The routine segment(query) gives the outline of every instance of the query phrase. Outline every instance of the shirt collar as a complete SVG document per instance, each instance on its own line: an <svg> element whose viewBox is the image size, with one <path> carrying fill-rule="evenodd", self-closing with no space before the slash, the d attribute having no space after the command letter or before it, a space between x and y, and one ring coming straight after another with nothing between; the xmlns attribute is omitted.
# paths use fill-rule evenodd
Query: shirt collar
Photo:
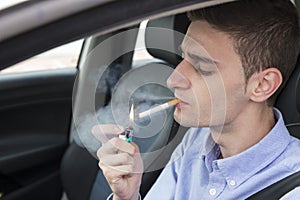
<svg viewBox="0 0 300 200"><path fill-rule="evenodd" d="M235 188L276 159L286 148L288 146L290 139L290 135L284 124L283 118L279 110L274 107L274 113L277 120L276 124L268 134L258 143L237 155L228 158L217 160L218 156L219 158L220 151L218 146L213 140L209 133L205 139L205 144L200 151L200 155L205 161L206 166L210 172L214 168L215 170L219 170L226 180L230 187ZM230 184L233 180L236 184Z"/></svg>

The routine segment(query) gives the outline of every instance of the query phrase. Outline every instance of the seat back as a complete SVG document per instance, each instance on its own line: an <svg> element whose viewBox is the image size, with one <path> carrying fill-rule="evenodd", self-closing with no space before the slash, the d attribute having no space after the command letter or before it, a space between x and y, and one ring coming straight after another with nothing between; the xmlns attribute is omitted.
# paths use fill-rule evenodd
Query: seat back
<svg viewBox="0 0 300 200"><path fill-rule="evenodd" d="M281 111L287 127L292 135L300 139L300 56L298 57L297 63L293 72L290 77L285 86L282 90L277 99L275 106L276 107Z"/></svg>
<svg viewBox="0 0 300 200"><path fill-rule="evenodd" d="M292 135L300 140L300 79L300 57L299 55L297 63L293 72L277 99L275 106L281 111L286 124L286 126L291 134ZM271 185L246 199L248 200L271 199L280 199L284 195L296 187L300 186L300 172L297 172Z"/></svg>

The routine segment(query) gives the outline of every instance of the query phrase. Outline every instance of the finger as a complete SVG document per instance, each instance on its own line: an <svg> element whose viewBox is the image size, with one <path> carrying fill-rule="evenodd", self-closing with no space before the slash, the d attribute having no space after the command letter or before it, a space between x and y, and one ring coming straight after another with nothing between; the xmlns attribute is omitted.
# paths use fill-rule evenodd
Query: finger
<svg viewBox="0 0 300 200"><path fill-rule="evenodd" d="M110 156L114 154L123 153L127 153L130 155L134 155L134 154L139 151L135 149L138 148L136 144L135 146L134 143L129 143L125 141L118 138L114 138L110 140L110 141L103 144L100 149L98 149L97 153L97 157L100 159L108 155Z"/></svg>
<svg viewBox="0 0 300 200"><path fill-rule="evenodd" d="M134 168L134 173L142 173L143 171L143 163L139 150L138 146L134 143L130 143L130 144L134 149L134 153L132 154L125 153L120 151L119 150L117 155L115 152L115 155L109 154L103 155L98 155L98 157L100 161L100 163L105 164L112 167L114 166L131 164ZM116 156L120 154L122 155L118 156Z"/></svg>
<svg viewBox="0 0 300 200"><path fill-rule="evenodd" d="M99 162L99 166L103 172L103 175L108 179L113 179L120 178L120 177L132 174L134 172L133 169L133 165L127 165L113 166L109 166L101 162Z"/></svg>
<svg viewBox="0 0 300 200"><path fill-rule="evenodd" d="M97 158L98 156L99 160L103 158L101 157L110 156L116 154L118 154L119 149L114 145L113 145L109 142L104 143L100 148L99 148L97 152Z"/></svg>
<svg viewBox="0 0 300 200"><path fill-rule="evenodd" d="M137 150L136 151L137 146L132 143L129 143L121 139L117 138L115 138L111 139L108 143L109 143L113 146L118 149L119 152L125 152L131 155L134 155Z"/></svg>
<svg viewBox="0 0 300 200"><path fill-rule="evenodd" d="M135 152L133 153L137 154L136 153L140 154L140 152L139 148L137 144L133 142L129 143L134 147Z"/></svg>
<svg viewBox="0 0 300 200"><path fill-rule="evenodd" d="M116 167L113 169L106 167L100 167L102 170L103 174L110 185L114 185L123 184L124 180L124 177L129 175L132 168L133 167L127 166L124 166L120 167Z"/></svg>
<svg viewBox="0 0 300 200"><path fill-rule="evenodd" d="M131 156L127 153L121 153L113 155L109 155L102 157L101 156L100 163L104 164L108 166L112 166L129 165L134 165L134 160L132 156Z"/></svg>
<svg viewBox="0 0 300 200"><path fill-rule="evenodd" d="M108 142L111 137L115 136L115 135L120 133L123 132L124 128L122 126L113 124L100 124L102 125L97 125L92 128L92 132L95 137L102 143L104 143Z"/></svg>
<svg viewBox="0 0 300 200"><path fill-rule="evenodd" d="M135 154L133 155L134 165L133 164L134 168L134 173L143 173L144 168L143 163L143 159L142 161L141 155L139 149L139 147L134 143L130 143L134 146L135 150Z"/></svg>

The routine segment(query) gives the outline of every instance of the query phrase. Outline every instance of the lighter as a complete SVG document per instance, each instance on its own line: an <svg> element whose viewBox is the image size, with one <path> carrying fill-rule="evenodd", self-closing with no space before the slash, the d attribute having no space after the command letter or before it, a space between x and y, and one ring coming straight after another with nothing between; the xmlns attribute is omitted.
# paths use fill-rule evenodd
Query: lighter
<svg viewBox="0 0 300 200"><path fill-rule="evenodd" d="M125 128L125 130L121 133L119 134L119 138L124 140L130 143L131 141L132 143L133 129L130 125L129 127Z"/></svg>
<svg viewBox="0 0 300 200"><path fill-rule="evenodd" d="M131 141L132 143L133 132L134 134L133 130L133 126L132 125L134 122L134 106L132 103L129 115L129 117L131 125L125 128L125 130L121 133L119 134L119 138L124 140L130 143Z"/></svg>

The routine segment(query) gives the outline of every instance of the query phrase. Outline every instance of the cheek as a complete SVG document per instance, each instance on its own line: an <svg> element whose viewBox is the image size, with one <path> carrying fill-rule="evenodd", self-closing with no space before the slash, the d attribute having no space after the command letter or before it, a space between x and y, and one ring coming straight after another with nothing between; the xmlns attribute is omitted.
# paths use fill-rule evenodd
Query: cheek
<svg viewBox="0 0 300 200"><path fill-rule="evenodd" d="M203 108L203 109L207 109L211 108L215 104L219 104L219 102L224 102L226 99L226 89L224 86L222 78L219 77L221 76L213 76L209 77L204 77L200 82L195 88L196 99L200 102L200 106L204 107Z"/></svg>
<svg viewBox="0 0 300 200"><path fill-rule="evenodd" d="M245 92L245 84L240 82L233 85L231 85L231 87L227 89L226 98L226 113L228 120L231 120L232 119L242 111L242 109L246 108L246 105L248 101L248 99Z"/></svg>

